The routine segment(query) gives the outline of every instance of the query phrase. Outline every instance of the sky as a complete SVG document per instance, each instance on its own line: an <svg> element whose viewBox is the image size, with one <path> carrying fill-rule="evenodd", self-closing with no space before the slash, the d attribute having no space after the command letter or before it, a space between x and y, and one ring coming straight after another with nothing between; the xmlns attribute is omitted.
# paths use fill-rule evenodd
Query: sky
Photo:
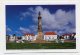
<svg viewBox="0 0 80 55"><path fill-rule="evenodd" d="M39 10L41 12L42 22L42 27L43 33L47 32L51 32L49 31L57 33L59 35L61 35L67 33L74 33L76 30L76 24L75 19L76 21L75 14L75 5L6 5L6 10L5 8L6 12L6 34L11 35L16 34L17 36L21 36L25 34L26 33L34 33L35 35L38 33L37 30L38 25L37 27L38 23L38 16Z"/></svg>

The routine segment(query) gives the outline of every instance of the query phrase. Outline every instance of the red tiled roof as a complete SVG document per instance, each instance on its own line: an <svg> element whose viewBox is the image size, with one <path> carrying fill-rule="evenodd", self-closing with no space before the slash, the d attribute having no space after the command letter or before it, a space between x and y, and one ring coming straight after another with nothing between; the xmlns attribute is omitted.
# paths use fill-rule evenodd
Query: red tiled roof
<svg viewBox="0 0 80 55"><path fill-rule="evenodd" d="M69 34L64 34L61 36L69 36L73 34L76 35L76 33L71 33Z"/></svg>
<svg viewBox="0 0 80 55"><path fill-rule="evenodd" d="M29 35L34 36L34 34L32 33L27 33L24 35Z"/></svg>
<svg viewBox="0 0 80 55"><path fill-rule="evenodd" d="M56 33L54 32L46 32L45 35L56 35Z"/></svg>
<svg viewBox="0 0 80 55"><path fill-rule="evenodd" d="M69 36L73 34L65 34L62 36L67 36L68 35Z"/></svg>

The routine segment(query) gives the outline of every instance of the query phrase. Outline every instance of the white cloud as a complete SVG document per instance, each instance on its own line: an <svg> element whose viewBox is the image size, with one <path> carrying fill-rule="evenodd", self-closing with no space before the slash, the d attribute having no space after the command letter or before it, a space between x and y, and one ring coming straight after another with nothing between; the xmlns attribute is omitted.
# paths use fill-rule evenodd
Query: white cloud
<svg viewBox="0 0 80 55"><path fill-rule="evenodd" d="M30 7L29 10L33 12L34 11L33 7Z"/></svg>
<svg viewBox="0 0 80 55"><path fill-rule="evenodd" d="M21 27L19 28L22 33L32 32L31 31L31 30L27 28Z"/></svg>
<svg viewBox="0 0 80 55"><path fill-rule="evenodd" d="M40 7L42 6L37 6L34 10L32 7L28 9L30 10L26 12L28 12L29 13L30 13L30 15L34 18L32 18L35 23L39 22L38 21L38 13L40 10L42 18L42 22L43 26L42 24L43 28L43 29L50 30L50 31L56 29L58 29L56 31L56 33L59 28L60 32L60 33L67 32L75 32L75 10L71 10L66 12L65 10L59 9L54 13L50 13L50 11L46 8ZM31 11L34 13L32 14L29 12ZM31 29L34 30L35 30L35 28ZM28 31L30 31L29 29ZM69 25L69 23L70 23L70 24ZM30 25L30 27L31 27L31 26ZM63 32L63 30L64 30L64 31Z"/></svg>
<svg viewBox="0 0 80 55"><path fill-rule="evenodd" d="M56 20L55 19L55 15L50 13L51 12L47 9L46 8L44 9L40 6L39 6L35 8L34 12L35 14L33 16L34 19L32 20L36 22L38 21L38 12L40 11L41 12L42 20L43 28L52 29L50 28L56 28L57 24ZM54 23L54 27L53 26ZM48 27L49 26L51 27Z"/></svg>
<svg viewBox="0 0 80 55"><path fill-rule="evenodd" d="M38 27L36 26L38 25L33 25L31 27L30 25L30 29L33 31L31 32L37 32Z"/></svg>
<svg viewBox="0 0 80 55"><path fill-rule="evenodd" d="M21 34L21 32L19 31L14 31L16 32L14 33Z"/></svg>
<svg viewBox="0 0 80 55"><path fill-rule="evenodd" d="M10 32L13 30L7 26L6 30Z"/></svg>
<svg viewBox="0 0 80 55"><path fill-rule="evenodd" d="M22 12L20 16L20 20L22 20L26 18L27 16L31 15L31 13L26 11L27 12ZM30 10L31 10L31 9L30 8Z"/></svg>

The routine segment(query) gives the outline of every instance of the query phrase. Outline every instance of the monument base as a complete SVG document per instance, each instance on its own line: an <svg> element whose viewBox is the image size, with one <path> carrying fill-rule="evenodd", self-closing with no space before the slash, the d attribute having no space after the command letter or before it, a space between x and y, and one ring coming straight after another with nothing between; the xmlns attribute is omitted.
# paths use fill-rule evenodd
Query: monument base
<svg viewBox="0 0 80 55"><path fill-rule="evenodd" d="M30 43L51 43L49 42L45 40L44 40L43 36L44 37L42 32L38 32L38 36L37 36L36 40L35 40Z"/></svg>
<svg viewBox="0 0 80 55"><path fill-rule="evenodd" d="M43 40L35 40L29 43L52 43L44 40Z"/></svg>
<svg viewBox="0 0 80 55"><path fill-rule="evenodd" d="M42 32L38 32L38 36L37 36L36 40L43 40L44 38L42 37L44 37Z"/></svg>

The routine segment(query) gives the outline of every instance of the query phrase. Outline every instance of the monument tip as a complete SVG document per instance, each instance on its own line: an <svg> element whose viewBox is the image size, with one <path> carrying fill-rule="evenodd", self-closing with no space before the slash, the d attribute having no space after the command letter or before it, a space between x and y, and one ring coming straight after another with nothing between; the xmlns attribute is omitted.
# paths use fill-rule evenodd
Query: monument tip
<svg viewBox="0 0 80 55"><path fill-rule="evenodd" d="M39 15L40 17L41 13L39 10Z"/></svg>

